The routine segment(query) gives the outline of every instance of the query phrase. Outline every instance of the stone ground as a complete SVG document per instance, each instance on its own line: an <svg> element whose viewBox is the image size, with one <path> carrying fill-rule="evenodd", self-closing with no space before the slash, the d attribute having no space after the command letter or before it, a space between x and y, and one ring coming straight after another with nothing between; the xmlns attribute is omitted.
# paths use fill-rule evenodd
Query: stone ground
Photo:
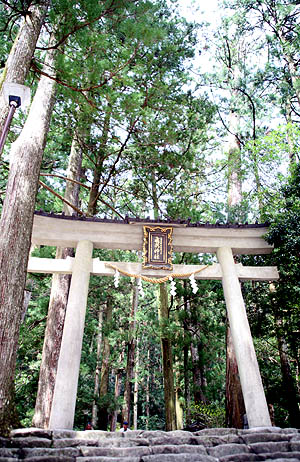
<svg viewBox="0 0 300 462"><path fill-rule="evenodd" d="M25 460L27 462L180 462L234 462L255 461L300 462L300 430L291 428L282 429L277 427L262 427L247 430L227 429L206 429L193 433L185 431L174 431L170 432L156 431L134 431L126 433L114 433L99 431L44 430L32 428L15 430L11 432L10 438L0 438L0 462L16 462Z"/></svg>

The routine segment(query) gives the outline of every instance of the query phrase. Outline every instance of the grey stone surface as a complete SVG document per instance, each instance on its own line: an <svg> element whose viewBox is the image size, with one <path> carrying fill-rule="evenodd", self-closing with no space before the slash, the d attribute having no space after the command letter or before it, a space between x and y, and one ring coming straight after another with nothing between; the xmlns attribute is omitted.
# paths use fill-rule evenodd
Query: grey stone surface
<svg viewBox="0 0 300 462"><path fill-rule="evenodd" d="M287 435L287 434L265 432L267 433L254 433L241 435L240 438L245 444L249 444L259 442L273 442L288 441L289 439Z"/></svg>
<svg viewBox="0 0 300 462"><path fill-rule="evenodd" d="M165 436L154 437L150 437L149 439L149 443L151 446L158 445L167 444L171 445L190 444L196 444L196 439L192 436L190 436L178 438L170 436L164 435Z"/></svg>
<svg viewBox="0 0 300 462"><path fill-rule="evenodd" d="M67 456L74 457L74 458L81 455L81 452L79 448L72 448L68 447L70 448L28 448L22 449L22 455L24 458L46 456Z"/></svg>
<svg viewBox="0 0 300 462"><path fill-rule="evenodd" d="M207 447L216 446L221 444L234 443L239 443L243 442L240 437L235 434L227 434L229 435L217 436L209 435L193 436L192 443L195 444L199 444L203 445Z"/></svg>
<svg viewBox="0 0 300 462"><path fill-rule="evenodd" d="M282 452L287 452L289 449L289 443L287 442L258 442L250 445L251 452L253 452L257 454L263 453Z"/></svg>
<svg viewBox="0 0 300 462"><path fill-rule="evenodd" d="M290 443L290 449L291 451L295 451L300 452L300 440L298 441L292 440Z"/></svg>
<svg viewBox="0 0 300 462"><path fill-rule="evenodd" d="M0 462L15 462L19 459L8 457L1 457L0 455Z"/></svg>
<svg viewBox="0 0 300 462"><path fill-rule="evenodd" d="M194 433L192 434L200 436L203 435L208 435L219 436L231 434L238 434L238 430L234 428L207 428Z"/></svg>
<svg viewBox="0 0 300 462"><path fill-rule="evenodd" d="M5 457L18 458L19 452L20 454L20 449L12 448L0 448L0 457Z"/></svg>
<svg viewBox="0 0 300 462"><path fill-rule="evenodd" d="M0 448L5 447L6 447L10 444L10 440L9 438L5 438L0 436Z"/></svg>
<svg viewBox="0 0 300 462"><path fill-rule="evenodd" d="M275 462L299 462L299 459L297 458L280 458L275 460L277 461ZM274 462L274 459L265 459L265 462Z"/></svg>
<svg viewBox="0 0 300 462"><path fill-rule="evenodd" d="M22 448L31 447L31 448L38 447L36 448L43 447L50 447L51 445L51 440L47 438L29 437L31 436L27 437L22 437L14 438L12 444L13 447L18 447Z"/></svg>
<svg viewBox="0 0 300 462"><path fill-rule="evenodd" d="M280 458L288 459L295 458L300 461L300 454L299 452L294 453L288 452L289 453L284 452L284 453L278 452L276 452L272 453L267 453L259 455L264 457L264 460L269 459L273 460L282 459Z"/></svg>
<svg viewBox="0 0 300 462"><path fill-rule="evenodd" d="M182 431L167 432L159 431L140 431L124 433L116 432L57 430L49 431L32 428L13 431L10 439L0 438L0 462L135 462L241 462L264 461L289 462L300 461L300 431L296 429L284 429L261 427L248 430L224 429L207 429L194 433Z"/></svg>
<svg viewBox="0 0 300 462"><path fill-rule="evenodd" d="M82 433L71 430L65 430L61 429L63 430L54 430L52 431L52 435L53 439L59 439L76 438L76 437L80 438L79 436L75 436L79 433Z"/></svg>
<svg viewBox="0 0 300 462"><path fill-rule="evenodd" d="M241 462L264 461L264 457L254 454L244 453L246 454L237 454L225 456L218 459L219 462Z"/></svg>
<svg viewBox="0 0 300 462"><path fill-rule="evenodd" d="M120 457L118 458L127 457L140 457L146 455L151 454L150 447L145 447L139 446L141 447L136 447L116 448L112 447L108 448L100 447L95 448L89 447L81 447L81 451L83 456L103 456Z"/></svg>
<svg viewBox="0 0 300 462"><path fill-rule="evenodd" d="M75 458L67 456L35 456L37 457L32 457L24 459L27 462L75 462Z"/></svg>
<svg viewBox="0 0 300 462"><path fill-rule="evenodd" d="M100 456L98 457L78 457L76 460L76 462L141 462L141 458L140 457L134 458L136 457L126 457L121 459L118 457L110 457Z"/></svg>
<svg viewBox="0 0 300 462"><path fill-rule="evenodd" d="M248 453L250 452L249 447L244 444L238 444L232 443L234 444L224 444L211 448L207 448L208 453L212 456L215 457L219 458L225 456L233 454Z"/></svg>
<svg viewBox="0 0 300 462"><path fill-rule="evenodd" d="M146 456L141 459L141 462L218 462L218 460L210 456L206 455L181 454L162 454L158 455L154 455Z"/></svg>
<svg viewBox="0 0 300 462"><path fill-rule="evenodd" d="M59 439L53 440L52 447L57 448L71 447L75 447L84 445L89 446L97 446L98 444L98 440L93 440L85 439L87 440L82 439L72 438L67 438L65 439Z"/></svg>
<svg viewBox="0 0 300 462"><path fill-rule="evenodd" d="M162 445L158 446L155 446L151 448L151 453L154 454L199 454L208 455L206 450L203 446L187 445Z"/></svg>
<svg viewBox="0 0 300 462"><path fill-rule="evenodd" d="M46 438L51 439L52 437L52 431L33 427L29 427L31 428L16 429L11 431L11 437L15 438L18 437L31 437Z"/></svg>

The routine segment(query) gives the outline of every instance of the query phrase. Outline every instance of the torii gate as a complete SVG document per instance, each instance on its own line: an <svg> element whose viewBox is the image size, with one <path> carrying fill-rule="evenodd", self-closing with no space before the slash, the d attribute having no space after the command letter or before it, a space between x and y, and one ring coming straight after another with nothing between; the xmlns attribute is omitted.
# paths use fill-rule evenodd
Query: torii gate
<svg viewBox="0 0 300 462"><path fill-rule="evenodd" d="M80 361L90 274L101 276L114 275L115 270L108 265L112 264L127 272L152 277L162 277L171 273L167 270L143 269L141 263L125 262L104 262L92 257L93 248L131 250L141 250L143 246L143 225L169 226L173 227L173 251L178 252L205 253L216 253L219 262L196 273L202 265L172 265L175 273L195 273L195 279L207 279L222 280L227 310L241 383L247 416L250 428L271 426L269 414L240 285L239 280L271 281L279 278L276 267L250 267L235 263L232 255L243 254L266 254L272 252L272 246L268 245L262 236L267 232L267 227L263 225L190 225L186 222L167 222L148 220L143 221L134 219L122 221L67 217L59 215L35 213L32 236L32 244L76 248L75 258L54 259L30 257L28 265L28 272L37 273L67 273L72 275L64 327L49 425L50 429L73 429Z"/></svg>

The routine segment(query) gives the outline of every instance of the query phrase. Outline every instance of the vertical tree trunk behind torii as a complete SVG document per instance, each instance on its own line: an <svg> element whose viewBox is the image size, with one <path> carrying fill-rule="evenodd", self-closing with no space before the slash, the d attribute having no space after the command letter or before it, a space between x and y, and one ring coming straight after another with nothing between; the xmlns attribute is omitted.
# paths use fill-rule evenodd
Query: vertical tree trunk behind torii
<svg viewBox="0 0 300 462"><path fill-rule="evenodd" d="M40 168L54 102L55 81L42 75L32 103L29 114L21 134L13 145L11 151L11 164L7 187L0 224L0 304L1 308L0 325L0 361L1 365L0 374L0 428L2 433L10 426L9 417L10 393L14 376L20 324L23 307L23 300L31 238L36 196L38 184ZM54 78L55 60L56 50L48 50L44 70Z"/></svg>
<svg viewBox="0 0 300 462"><path fill-rule="evenodd" d="M231 110L229 118L229 129L230 133L229 137L228 158L228 221L240 221L240 210L242 199L241 161L240 143L238 139L239 131L239 117L237 113ZM226 423L228 427L243 428L243 416L245 413L245 408L240 380L238 370L237 362L231 336L230 328L228 324L226 338ZM233 96L237 97L236 91Z"/></svg>
<svg viewBox="0 0 300 462"><path fill-rule="evenodd" d="M165 327L164 325L167 321L169 317L168 310L168 297L167 288L165 283L160 283L160 310L159 314L161 334L161 343L163 367L164 387L165 406L166 424L166 431L177 430L176 421L176 407L175 400L174 379L173 366L172 347L171 342L167 335L164 333Z"/></svg>
<svg viewBox="0 0 300 462"><path fill-rule="evenodd" d="M23 85L27 76L40 32L50 1L51 0L44 0L39 2L39 5L35 5L31 6L20 27L20 29L12 47L5 66L0 77L0 91L4 82L12 82ZM9 106L0 93L0 134L2 131L5 120L8 114Z"/></svg>
<svg viewBox="0 0 300 462"><path fill-rule="evenodd" d="M100 383L99 396L99 401L98 428L105 431L107 430L108 422L108 407L109 403L107 399L109 380L110 358L110 346L108 337L105 335L103 338L103 347L102 362ZM112 318L112 301L110 297L108 297L106 303L104 315L105 321L104 321L108 326L111 322Z"/></svg>
<svg viewBox="0 0 300 462"><path fill-rule="evenodd" d="M133 293L131 313L130 315L131 321L129 327L129 339L127 345L127 357L126 376L124 394L124 403L122 411L122 420L128 422L131 426L131 414L133 387L134 370L135 360L135 348L136 344L135 333L135 329L136 323L135 318L137 310L139 293L138 286L138 279L135 279L135 283L133 287Z"/></svg>
<svg viewBox="0 0 300 462"><path fill-rule="evenodd" d="M100 356L101 358L102 340L103 318L103 311L102 307L99 307L98 322L97 348L96 368L95 372L94 393L94 397L92 407L92 426L94 430L97 426L98 416L98 405L97 400L99 393L100 379L101 367Z"/></svg>
<svg viewBox="0 0 300 462"><path fill-rule="evenodd" d="M55 274L52 278L52 282L51 291L43 349L35 411L33 419L33 426L40 428L48 428L51 410L57 367L59 356L64 324L65 315L71 279L71 275L65 274ZM81 172L82 156L81 150L75 134L72 143L67 173L67 178L79 181ZM64 198L74 205L78 207L79 201L79 185L67 180ZM56 258L67 258L67 256L74 256L74 248L57 248L56 254ZM71 207L64 203L63 206L63 212L70 217L74 211Z"/></svg>

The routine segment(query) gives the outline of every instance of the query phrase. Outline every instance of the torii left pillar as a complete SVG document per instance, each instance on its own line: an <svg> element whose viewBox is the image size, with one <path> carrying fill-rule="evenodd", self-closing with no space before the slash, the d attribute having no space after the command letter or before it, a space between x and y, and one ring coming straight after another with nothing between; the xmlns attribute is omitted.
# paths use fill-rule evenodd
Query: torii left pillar
<svg viewBox="0 0 300 462"><path fill-rule="evenodd" d="M56 380L49 424L49 429L73 429L77 390L84 328L90 274L92 267L92 257L93 245L90 241L85 240L78 242L73 268L63 333L60 353L57 370Z"/></svg>

